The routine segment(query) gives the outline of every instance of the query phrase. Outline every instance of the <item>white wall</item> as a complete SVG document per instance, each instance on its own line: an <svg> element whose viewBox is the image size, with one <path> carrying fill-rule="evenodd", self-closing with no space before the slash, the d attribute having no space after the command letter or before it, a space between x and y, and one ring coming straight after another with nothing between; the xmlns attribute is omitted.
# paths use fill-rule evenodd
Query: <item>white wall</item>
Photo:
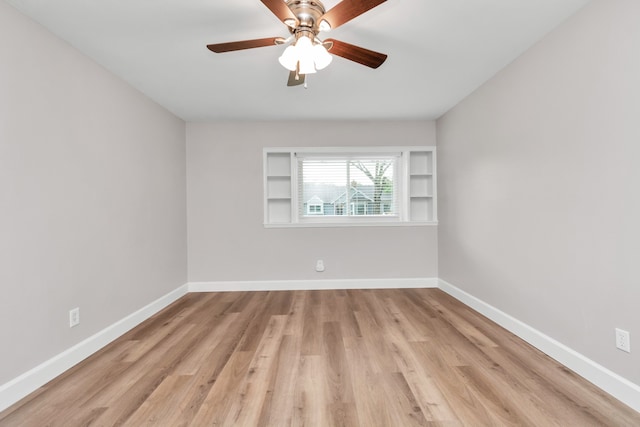
<svg viewBox="0 0 640 427"><path fill-rule="evenodd" d="M185 124L16 11L4 2L0 4L0 385L12 379L181 285L186 282L186 217ZM68 325L68 309L80 306L81 324L71 330Z"/></svg>
<svg viewBox="0 0 640 427"><path fill-rule="evenodd" d="M439 169L439 276L443 279L528 324L635 383L640 384L640 169L640 2L633 0L595 0L444 116L438 121ZM614 347L614 330L617 326L631 332L633 354L623 353Z"/></svg>
<svg viewBox="0 0 640 427"><path fill-rule="evenodd" d="M274 229L263 227L262 147L369 145L435 145L435 123L426 121L388 122L319 121L315 122L234 122L187 125L189 281L347 279L390 278L418 278L437 277L437 226ZM316 259L324 259L326 269L322 274L314 270Z"/></svg>

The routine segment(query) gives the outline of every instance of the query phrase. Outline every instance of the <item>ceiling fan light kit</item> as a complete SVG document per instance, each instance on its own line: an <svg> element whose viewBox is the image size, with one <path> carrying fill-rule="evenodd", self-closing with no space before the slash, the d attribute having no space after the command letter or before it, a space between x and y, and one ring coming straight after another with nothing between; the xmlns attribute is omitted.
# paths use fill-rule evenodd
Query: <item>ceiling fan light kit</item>
<svg viewBox="0 0 640 427"><path fill-rule="evenodd" d="M286 48L278 60L283 67L290 71L288 86L296 86L303 82L305 74L312 74L326 67L331 63L333 58L331 54L336 55L372 68L377 68L386 60L387 55L336 40L330 39L323 41L317 37L320 32L334 29L384 2L385 0L343 0L327 12L319 0L261 0L288 28L291 34L289 38L276 37L206 45L210 50L216 53L226 52L291 43Z"/></svg>
<svg viewBox="0 0 640 427"><path fill-rule="evenodd" d="M291 71L298 70L300 74L311 74L328 66L332 62L332 57L322 43L317 39L312 42L311 38L306 35L299 36L294 44L288 46L279 58L280 64L285 68Z"/></svg>

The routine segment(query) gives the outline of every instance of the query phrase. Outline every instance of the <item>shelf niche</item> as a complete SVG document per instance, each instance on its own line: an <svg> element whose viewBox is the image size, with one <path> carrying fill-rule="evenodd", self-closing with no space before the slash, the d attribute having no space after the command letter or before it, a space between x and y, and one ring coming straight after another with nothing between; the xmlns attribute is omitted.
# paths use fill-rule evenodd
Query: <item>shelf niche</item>
<svg viewBox="0 0 640 427"><path fill-rule="evenodd" d="M430 150L426 151L410 151L409 156L409 219L413 222L436 222L435 190L434 159L434 151Z"/></svg>
<svg viewBox="0 0 640 427"><path fill-rule="evenodd" d="M266 172L265 195L267 208L265 211L265 223L287 223L291 222L292 195L291 184L291 154L287 152L269 152L265 157L265 168Z"/></svg>

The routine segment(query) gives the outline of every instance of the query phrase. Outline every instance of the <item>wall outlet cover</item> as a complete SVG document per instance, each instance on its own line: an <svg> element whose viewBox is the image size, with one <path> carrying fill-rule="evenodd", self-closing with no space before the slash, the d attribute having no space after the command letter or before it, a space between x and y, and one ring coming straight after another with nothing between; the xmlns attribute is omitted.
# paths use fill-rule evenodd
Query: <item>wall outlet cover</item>
<svg viewBox="0 0 640 427"><path fill-rule="evenodd" d="M74 327L78 325L80 321L80 317L79 308L74 308L69 311L69 327Z"/></svg>
<svg viewBox="0 0 640 427"><path fill-rule="evenodd" d="M628 331L622 330L617 328L615 329L616 335L616 347L619 349L629 353L631 352L630 343L630 335Z"/></svg>

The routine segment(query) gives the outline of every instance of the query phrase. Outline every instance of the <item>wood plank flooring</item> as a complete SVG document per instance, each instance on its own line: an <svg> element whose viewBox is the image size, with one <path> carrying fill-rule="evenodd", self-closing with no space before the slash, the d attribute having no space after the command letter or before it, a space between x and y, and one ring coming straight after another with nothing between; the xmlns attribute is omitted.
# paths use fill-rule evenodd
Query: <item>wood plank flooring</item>
<svg viewBox="0 0 640 427"><path fill-rule="evenodd" d="M102 350L0 414L0 426L269 426L632 426L640 426L640 415L482 316L437 289L406 289L402 290L347 290L211 293L190 293Z"/></svg>

